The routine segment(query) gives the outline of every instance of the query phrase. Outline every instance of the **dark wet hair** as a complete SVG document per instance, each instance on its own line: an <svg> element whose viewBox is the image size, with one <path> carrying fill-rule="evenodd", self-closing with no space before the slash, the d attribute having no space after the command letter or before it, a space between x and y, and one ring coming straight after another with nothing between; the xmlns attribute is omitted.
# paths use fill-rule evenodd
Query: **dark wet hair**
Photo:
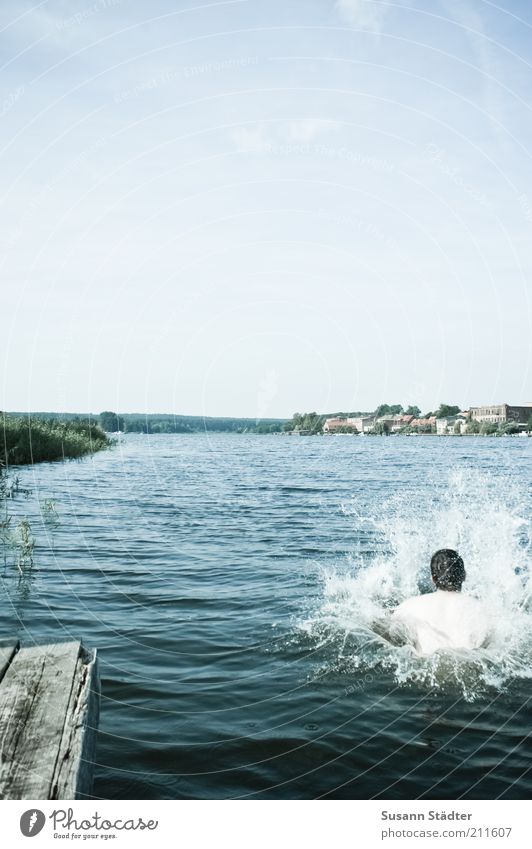
<svg viewBox="0 0 532 849"><path fill-rule="evenodd" d="M437 588L450 591L459 591L466 576L464 564L462 559L457 551L449 549L442 549L435 552L431 559L431 569L432 577Z"/></svg>

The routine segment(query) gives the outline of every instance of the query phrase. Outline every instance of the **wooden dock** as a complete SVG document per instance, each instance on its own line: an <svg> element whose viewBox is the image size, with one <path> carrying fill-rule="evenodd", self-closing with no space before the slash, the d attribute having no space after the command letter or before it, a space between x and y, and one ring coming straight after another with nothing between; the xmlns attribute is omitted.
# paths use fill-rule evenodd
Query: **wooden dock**
<svg viewBox="0 0 532 849"><path fill-rule="evenodd" d="M37 646L20 647L18 642L0 646L0 799L81 799L91 795L96 737L99 716L100 688L96 652L85 649L79 641Z"/></svg>

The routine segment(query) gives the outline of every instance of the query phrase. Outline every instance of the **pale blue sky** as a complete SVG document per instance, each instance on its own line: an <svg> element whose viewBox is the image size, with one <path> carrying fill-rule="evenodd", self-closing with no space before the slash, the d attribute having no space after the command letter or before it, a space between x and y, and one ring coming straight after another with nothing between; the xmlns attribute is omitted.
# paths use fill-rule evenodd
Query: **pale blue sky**
<svg viewBox="0 0 532 849"><path fill-rule="evenodd" d="M444 401L466 405L492 401L531 402L532 295L530 291L532 218L532 10L527 3L444 0L384 3L376 0L239 0L219 3L49 0L41 3L4 0L0 11L1 211L3 350L0 408L9 410L152 411L213 415L288 416L295 410L373 409L379 402L417 403L426 410Z"/></svg>

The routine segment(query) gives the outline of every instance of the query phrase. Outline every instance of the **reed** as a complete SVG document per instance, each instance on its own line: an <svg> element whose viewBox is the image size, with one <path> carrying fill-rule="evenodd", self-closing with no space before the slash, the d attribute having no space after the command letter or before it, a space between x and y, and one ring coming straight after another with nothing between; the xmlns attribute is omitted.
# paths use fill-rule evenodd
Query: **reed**
<svg viewBox="0 0 532 849"><path fill-rule="evenodd" d="M0 436L0 462L4 467L70 458L78 458L106 448L111 445L111 441L98 424L88 420L75 420L66 422L34 418L3 415L0 421L2 429Z"/></svg>

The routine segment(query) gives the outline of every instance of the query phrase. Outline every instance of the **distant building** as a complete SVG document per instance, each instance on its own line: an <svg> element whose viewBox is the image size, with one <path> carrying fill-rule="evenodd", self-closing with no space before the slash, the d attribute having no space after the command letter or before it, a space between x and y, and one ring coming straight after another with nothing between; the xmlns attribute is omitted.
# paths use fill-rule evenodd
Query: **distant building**
<svg viewBox="0 0 532 849"><path fill-rule="evenodd" d="M373 428L376 419L372 416L367 417L333 417L328 419L324 422L323 429L323 433L334 433L347 427L355 430L359 433L363 433Z"/></svg>
<svg viewBox="0 0 532 849"><path fill-rule="evenodd" d="M358 417L356 420L356 424L357 430L361 433L366 433L374 428L375 424L375 416L367 416L363 417Z"/></svg>
<svg viewBox="0 0 532 849"><path fill-rule="evenodd" d="M513 421L517 423L526 424L532 416L532 403L519 406L504 403L477 407L472 407L469 412L471 419L481 422L499 424Z"/></svg>
<svg viewBox="0 0 532 849"><path fill-rule="evenodd" d="M406 427L410 426L415 416L412 415L401 414L397 416L394 416L395 422L392 426L392 431L397 431L401 430Z"/></svg>
<svg viewBox="0 0 532 849"><path fill-rule="evenodd" d="M469 418L468 414L464 413L462 413L455 415L436 419L436 431L438 435L446 435L461 434L465 433Z"/></svg>
<svg viewBox="0 0 532 849"><path fill-rule="evenodd" d="M333 433L346 427L355 428L358 430L355 423L358 419L347 417L332 417L325 420L323 427L323 433Z"/></svg>
<svg viewBox="0 0 532 849"><path fill-rule="evenodd" d="M416 429L423 428L435 428L437 420L435 416L431 416L424 418L413 418L409 425L412 428Z"/></svg>
<svg viewBox="0 0 532 849"><path fill-rule="evenodd" d="M375 423L377 424L386 426L389 432L397 432L408 426L414 418L412 415L398 414L392 415L385 415L378 418Z"/></svg>

